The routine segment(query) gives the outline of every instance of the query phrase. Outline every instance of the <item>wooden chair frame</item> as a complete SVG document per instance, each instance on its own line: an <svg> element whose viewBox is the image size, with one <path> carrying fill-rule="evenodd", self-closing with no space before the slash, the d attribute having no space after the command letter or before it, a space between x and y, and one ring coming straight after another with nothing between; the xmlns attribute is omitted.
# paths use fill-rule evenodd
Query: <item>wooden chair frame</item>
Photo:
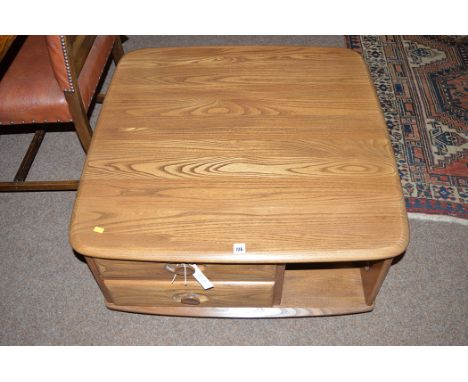
<svg viewBox="0 0 468 382"><path fill-rule="evenodd" d="M63 36L62 41L64 50L71 53L72 58L68 63L68 70L70 74L71 90L65 90L64 95L68 105L74 127L84 151L87 153L92 137L92 129L89 122L86 109L83 103L78 83L78 78L90 50L93 45L96 36ZM26 181L27 176L37 154L46 132L45 128L38 127L35 132L28 148L17 171L13 181L7 182L0 182L0 192L27 191L54 191L75 190L78 188L79 180L37 181ZM111 55L116 65L124 53L120 38L116 38L113 46ZM106 94L95 94L94 96L96 103L102 103Z"/></svg>

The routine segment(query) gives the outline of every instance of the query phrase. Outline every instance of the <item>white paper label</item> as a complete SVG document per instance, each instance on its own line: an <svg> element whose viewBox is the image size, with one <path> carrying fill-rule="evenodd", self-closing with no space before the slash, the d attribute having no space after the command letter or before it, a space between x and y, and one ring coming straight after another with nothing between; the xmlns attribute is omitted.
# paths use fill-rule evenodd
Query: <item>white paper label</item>
<svg viewBox="0 0 468 382"><path fill-rule="evenodd" d="M204 274L196 264L189 264L194 268L195 272L194 271L193 276L205 290L208 289L213 288L214 286L211 282Z"/></svg>
<svg viewBox="0 0 468 382"><path fill-rule="evenodd" d="M246 254L246 247L245 243L234 243L233 246L233 254Z"/></svg>

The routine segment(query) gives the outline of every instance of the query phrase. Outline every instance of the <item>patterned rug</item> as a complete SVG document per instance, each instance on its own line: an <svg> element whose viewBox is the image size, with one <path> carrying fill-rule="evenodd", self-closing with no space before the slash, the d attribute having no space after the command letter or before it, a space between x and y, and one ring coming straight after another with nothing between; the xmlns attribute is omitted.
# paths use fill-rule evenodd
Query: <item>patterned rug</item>
<svg viewBox="0 0 468 382"><path fill-rule="evenodd" d="M448 215L468 219L468 45L465 38L457 36L347 36L348 47L361 53L367 64L381 103L392 142L402 183L408 212Z"/></svg>

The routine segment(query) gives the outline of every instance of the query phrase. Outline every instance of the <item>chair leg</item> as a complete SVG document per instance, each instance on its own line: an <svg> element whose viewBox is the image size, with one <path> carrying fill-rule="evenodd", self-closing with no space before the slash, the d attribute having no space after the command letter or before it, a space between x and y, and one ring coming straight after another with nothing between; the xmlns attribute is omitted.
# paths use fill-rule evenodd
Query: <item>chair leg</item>
<svg viewBox="0 0 468 382"><path fill-rule="evenodd" d="M14 182L21 182L25 181L31 167L39 149L45 135L45 130L37 129L26 153L14 178Z"/></svg>
<svg viewBox="0 0 468 382"><path fill-rule="evenodd" d="M101 103L101 105L104 101L106 94L104 93L99 93L95 96L96 102L97 103Z"/></svg>
<svg viewBox="0 0 468 382"><path fill-rule="evenodd" d="M61 191L76 190L80 181L76 180L44 181L25 181L31 167L45 135L45 130L37 129L33 138L23 159L13 181L7 182L0 182L0 192L11 192L46 191Z"/></svg>
<svg viewBox="0 0 468 382"><path fill-rule="evenodd" d="M87 153L91 142L92 134L93 133L83 104L79 92L75 91L76 92L64 92L74 124L76 132L78 136L82 146L85 152Z"/></svg>
<svg viewBox="0 0 468 382"><path fill-rule="evenodd" d="M124 54L120 36L117 36L112 49L112 57L115 64L117 65L120 60ZM104 93L98 93L95 97L96 102L99 103L103 103L106 94Z"/></svg>
<svg viewBox="0 0 468 382"><path fill-rule="evenodd" d="M115 64L117 65L120 60L124 54L124 51L122 45L120 36L117 36L114 43L112 50L112 57L114 61Z"/></svg>

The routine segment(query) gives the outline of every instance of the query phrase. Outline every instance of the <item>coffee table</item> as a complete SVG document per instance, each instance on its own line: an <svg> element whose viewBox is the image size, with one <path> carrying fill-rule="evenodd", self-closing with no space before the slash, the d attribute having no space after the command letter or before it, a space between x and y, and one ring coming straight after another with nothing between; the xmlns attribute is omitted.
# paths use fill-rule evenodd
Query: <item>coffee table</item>
<svg viewBox="0 0 468 382"><path fill-rule="evenodd" d="M130 52L119 63L103 106L82 175L70 227L70 238L73 248L84 256L104 296L107 308L125 311L165 315L231 317L272 317L334 315L370 311L393 259L404 252L408 243L408 223L399 179L383 116L366 68L359 55L347 49L287 46L227 46L151 49ZM205 289L197 279L200 271L214 287Z"/></svg>

